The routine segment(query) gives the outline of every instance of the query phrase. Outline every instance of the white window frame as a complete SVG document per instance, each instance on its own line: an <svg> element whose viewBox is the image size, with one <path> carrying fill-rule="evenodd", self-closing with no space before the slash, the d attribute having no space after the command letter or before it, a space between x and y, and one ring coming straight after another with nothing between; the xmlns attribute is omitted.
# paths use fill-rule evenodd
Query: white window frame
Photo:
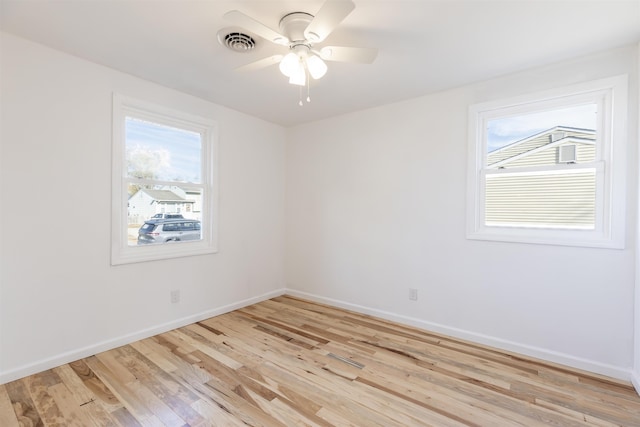
<svg viewBox="0 0 640 427"><path fill-rule="evenodd" d="M113 98L112 189L112 231L111 235L112 245L111 264L115 265L213 253L217 252L218 220L217 207L218 203L217 172L217 125L215 121L192 114L114 93ZM168 244L129 246L127 236L127 208L128 198L126 172L126 132L125 123L126 117L132 117L201 134L201 162L202 182L196 185L188 183L185 186L202 188L203 216L201 220L202 239L196 241L180 242Z"/></svg>
<svg viewBox="0 0 640 427"><path fill-rule="evenodd" d="M573 246L623 249L625 245L626 193L627 101L627 75L622 75L574 85L519 97L476 104L469 107L467 201L467 239ZM545 110L551 110L579 102L598 102L599 120L596 131L596 162L584 165L576 164L574 168L594 168L596 172L596 209L595 228L591 230L548 227L489 226L485 224L485 178L487 174L487 125L489 121L500 117L515 116ZM493 170L491 173L515 173L516 170ZM540 167L535 172L555 167Z"/></svg>

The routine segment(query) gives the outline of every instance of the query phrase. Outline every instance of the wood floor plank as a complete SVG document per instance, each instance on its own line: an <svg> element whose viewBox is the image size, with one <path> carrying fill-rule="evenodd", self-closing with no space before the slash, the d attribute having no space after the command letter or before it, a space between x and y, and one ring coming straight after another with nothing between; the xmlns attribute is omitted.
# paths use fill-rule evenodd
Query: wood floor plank
<svg viewBox="0 0 640 427"><path fill-rule="evenodd" d="M142 425L125 407L121 407L121 408L114 410L111 414L120 424L123 427L141 427Z"/></svg>
<svg viewBox="0 0 640 427"><path fill-rule="evenodd" d="M83 427L94 423L85 406L80 406L81 402L76 399L80 396L74 396L68 388L66 384L61 382L49 387L48 392L53 398L63 417L65 425L71 427Z"/></svg>
<svg viewBox="0 0 640 427"><path fill-rule="evenodd" d="M53 397L49 392L49 388L57 384L61 383L61 379L50 369L26 378L25 381L26 388L32 399L35 407L45 425L64 425L64 417Z"/></svg>
<svg viewBox="0 0 640 427"><path fill-rule="evenodd" d="M26 383L30 377L27 377L22 380L11 382L5 385L7 392L12 403L13 411L20 425L29 426L44 426L41 416L36 406L27 389Z"/></svg>
<svg viewBox="0 0 640 427"><path fill-rule="evenodd" d="M246 424L241 420L235 417L231 414L218 406L204 399L200 399L192 404L192 408L200 414L207 422L203 425L208 425L214 427L246 427Z"/></svg>
<svg viewBox="0 0 640 427"><path fill-rule="evenodd" d="M98 378L88 365L92 359L88 357L88 359L76 361L68 364L69 368L73 370L77 377L80 378L83 384L95 397L96 402L109 413L122 409L123 405L121 401L114 395L112 390Z"/></svg>
<svg viewBox="0 0 640 427"><path fill-rule="evenodd" d="M629 383L434 333L410 326L288 296L281 296L101 353L0 386L0 427L55 426L232 426L278 426L488 427L541 426L578 427L640 427L640 398Z"/></svg>
<svg viewBox="0 0 640 427"><path fill-rule="evenodd" d="M106 352L84 359L87 365L100 380L107 387L110 392L127 410L141 425L163 425L160 421L150 409L146 406L144 402L129 385L137 381L134 375L130 373L123 378L118 377L103 361L115 368L118 366L113 357L106 357L108 352ZM116 371L122 371L118 367Z"/></svg>
<svg viewBox="0 0 640 427"><path fill-rule="evenodd" d="M199 399L197 395L191 392L191 390L175 380L170 374L162 370L130 346L126 346L113 350L118 352L117 359L136 374L137 382L144 387L144 395L148 391L173 413L180 417L188 425L197 425L203 421L197 412L194 411L189 405ZM156 403L155 407L161 406ZM162 419L158 413L155 414Z"/></svg>
<svg viewBox="0 0 640 427"><path fill-rule="evenodd" d="M118 420L111 415L107 408L112 406L113 402L109 402L109 405L104 405L100 398L89 388L83 380L69 364L54 368L54 371L61 379L65 387L69 389L69 393L73 396L75 403L86 416L88 419L84 425L96 425L108 427L114 427L119 425ZM83 377L86 377L88 368L84 364ZM70 401L70 397L63 391L65 400ZM101 395L105 388L103 384L99 389ZM94 377L92 385L95 387L97 379ZM80 369L80 365L75 362L76 369ZM65 419L69 416L65 414ZM59 401L60 397L55 400Z"/></svg>
<svg viewBox="0 0 640 427"><path fill-rule="evenodd" d="M0 385L0 426L13 427L19 427L19 422L16 415L10 398L6 388L4 385Z"/></svg>
<svg viewBox="0 0 640 427"><path fill-rule="evenodd" d="M172 426L184 426L189 425L181 418L165 403L163 399L155 394L139 381L131 383L128 385L135 394L154 415L159 420L165 425Z"/></svg>
<svg viewBox="0 0 640 427"><path fill-rule="evenodd" d="M195 333L191 333L187 328L182 331L178 331L177 334L183 340L190 344L196 350L191 352L192 355L198 352L205 354L209 357L213 358L232 369L237 369L243 366L241 363L234 359L217 350L217 346L211 344L213 343L208 343L203 339L197 339Z"/></svg>
<svg viewBox="0 0 640 427"><path fill-rule="evenodd" d="M361 380L372 377L379 381L390 381L386 385L397 392L409 395L417 393L411 389L420 390L428 395L417 398L421 400L427 399L437 403L442 395L453 403L459 402L465 405L484 409L499 413L513 425L533 425L537 423L564 422L562 417L547 414L543 411L537 410L532 405L518 405L515 411L511 411L514 402L519 399L530 404L534 399L524 399L524 395L518 396L510 390L509 385L496 386L491 382L484 382L457 370L451 371L433 364L422 365L420 359L415 359L410 355L403 357L398 357L398 353L394 352L390 354L379 353L369 360L363 359L367 367L361 376ZM454 412L458 413L463 412L465 408L457 408ZM527 414L526 418L520 417L521 413ZM403 378L403 382L397 382L398 378Z"/></svg>

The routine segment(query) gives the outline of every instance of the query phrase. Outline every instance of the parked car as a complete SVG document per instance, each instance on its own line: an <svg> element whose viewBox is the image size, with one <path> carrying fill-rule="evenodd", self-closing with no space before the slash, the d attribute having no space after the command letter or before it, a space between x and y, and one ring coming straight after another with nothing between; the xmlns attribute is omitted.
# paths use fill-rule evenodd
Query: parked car
<svg viewBox="0 0 640 427"><path fill-rule="evenodd" d="M201 239L201 222L196 220L162 219L147 220L140 228L138 232L138 244L166 243L167 242L197 240Z"/></svg>
<svg viewBox="0 0 640 427"><path fill-rule="evenodd" d="M154 215L149 219L153 220L164 219L180 219L184 218L182 214L176 213L159 213Z"/></svg>

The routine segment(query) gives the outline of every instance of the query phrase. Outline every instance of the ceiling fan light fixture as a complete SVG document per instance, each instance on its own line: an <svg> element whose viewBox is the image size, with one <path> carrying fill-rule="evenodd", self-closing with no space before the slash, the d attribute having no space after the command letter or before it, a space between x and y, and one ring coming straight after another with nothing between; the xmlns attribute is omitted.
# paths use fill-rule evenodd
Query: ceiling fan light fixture
<svg viewBox="0 0 640 427"><path fill-rule="evenodd" d="M301 65L299 69L290 76L289 81L290 84L301 86L305 86L306 84L306 72L304 66Z"/></svg>
<svg viewBox="0 0 640 427"><path fill-rule="evenodd" d="M282 74L288 77L290 77L295 73L301 68L303 67L300 61L300 57L296 54L292 52L290 52L283 58L279 65L279 68Z"/></svg>
<svg viewBox="0 0 640 427"><path fill-rule="evenodd" d="M237 10L233 10L224 14L225 18L238 27L246 29L266 40L289 48L289 54L279 54L253 62L238 68L243 69L256 69L279 63L280 72L289 79L290 84L301 86L307 86L307 102L310 102L310 79L320 79L327 73L328 67L325 61L361 63L372 63L377 55L377 49L367 48L336 46L328 46L319 49L315 45L324 41L332 32L355 8L354 0L325 0L315 15L305 12L295 11L287 14L282 17L279 24L279 32ZM248 44L252 42L241 39L244 44L236 48L241 49L249 50ZM302 105L302 89L300 89L300 101L298 105Z"/></svg>
<svg viewBox="0 0 640 427"><path fill-rule="evenodd" d="M315 55L310 55L306 60L307 68L312 78L319 79L323 77L326 73L328 68L325 62L319 57Z"/></svg>

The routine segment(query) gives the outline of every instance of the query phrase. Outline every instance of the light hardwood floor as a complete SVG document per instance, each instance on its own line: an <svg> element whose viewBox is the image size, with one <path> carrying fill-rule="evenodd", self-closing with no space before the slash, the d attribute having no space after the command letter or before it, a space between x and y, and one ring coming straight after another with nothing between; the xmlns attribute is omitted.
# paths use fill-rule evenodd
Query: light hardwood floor
<svg viewBox="0 0 640 427"><path fill-rule="evenodd" d="M283 296L74 362L0 386L0 426L132 426L145 425L188 426L530 426L640 426L640 396L626 383L507 353L363 315Z"/></svg>

